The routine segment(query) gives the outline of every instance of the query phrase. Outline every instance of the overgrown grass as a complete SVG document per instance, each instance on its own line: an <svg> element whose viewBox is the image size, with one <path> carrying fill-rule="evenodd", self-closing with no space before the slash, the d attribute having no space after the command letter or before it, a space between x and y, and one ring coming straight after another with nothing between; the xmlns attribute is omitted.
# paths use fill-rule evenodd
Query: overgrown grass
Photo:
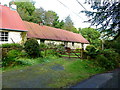
<svg viewBox="0 0 120 90"><path fill-rule="evenodd" d="M3 72L13 70L22 69L23 68L24 69L26 67L33 66L33 65L45 63L54 61L55 60L59 58L57 57L52 55L48 55L50 56L47 56L43 58L39 57L41 58L18 58L20 59L16 58L15 61L17 62L21 62L21 64L10 67L11 66L7 67L4 67L2 68Z"/></svg>
<svg viewBox="0 0 120 90"><path fill-rule="evenodd" d="M50 84L48 84L52 87L60 88L61 87L65 87L76 84L77 83L83 80L88 78L93 75L104 72L105 70L103 68L97 67L92 64L94 63L88 60L84 60L76 59L72 60L64 59L65 60L60 60L53 63L61 64L65 69L66 70L56 73L57 77L58 75L59 77L53 79L54 82Z"/></svg>
<svg viewBox="0 0 120 90"><path fill-rule="evenodd" d="M44 78L48 78L47 85L49 87L58 88L63 87L67 87L75 84L85 79L86 79L95 74L97 74L105 71L104 69L97 66L94 66L93 62L88 60L72 59L67 59L61 58L51 56L43 58L30 59L26 59L22 58L18 59L18 60L22 61L28 65L22 66L16 66L13 68L7 68L3 70L6 71L12 71L14 72L16 70L21 70L26 71L28 70L28 72L23 72L25 73L20 75L24 75L24 77L27 77L29 71L30 73L31 71L33 75L34 76L36 77L41 75L43 76L44 73L47 73L45 74L50 75L50 78L46 77ZM50 67L52 67L56 65L60 66L59 65L65 69L61 70L55 70ZM43 66L38 65L36 64L40 64ZM30 69L30 71L28 69L29 67ZM35 72L36 71L38 72Z"/></svg>

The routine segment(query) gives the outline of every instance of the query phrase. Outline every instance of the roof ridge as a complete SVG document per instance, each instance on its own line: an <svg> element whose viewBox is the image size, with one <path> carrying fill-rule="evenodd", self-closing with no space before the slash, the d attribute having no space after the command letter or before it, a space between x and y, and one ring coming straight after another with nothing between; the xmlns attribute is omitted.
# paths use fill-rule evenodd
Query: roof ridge
<svg viewBox="0 0 120 90"><path fill-rule="evenodd" d="M54 28L54 29L66 31L65 32L73 33L73 34L78 34L67 30L61 29L60 28L55 28L55 27L47 26L47 25L41 25L46 27L49 27L49 28ZM28 22L28 23L33 23L33 24L36 24L40 26L39 24L32 22L25 21L25 22ZM82 35L80 34L80 35ZM24 21L24 20L23 20Z"/></svg>

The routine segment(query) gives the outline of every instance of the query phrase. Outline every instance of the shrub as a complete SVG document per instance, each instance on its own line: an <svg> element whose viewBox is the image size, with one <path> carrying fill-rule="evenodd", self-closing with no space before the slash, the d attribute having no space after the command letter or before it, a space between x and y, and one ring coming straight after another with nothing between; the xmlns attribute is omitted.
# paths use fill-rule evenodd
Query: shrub
<svg viewBox="0 0 120 90"><path fill-rule="evenodd" d="M86 54L92 58L95 58L96 56L97 54L98 56L99 50L97 49L92 45L88 45L86 48Z"/></svg>
<svg viewBox="0 0 120 90"><path fill-rule="evenodd" d="M23 49L22 45L21 45L17 43L12 43L8 44L2 44L0 47L2 47L2 56L3 58L7 56L7 53L11 50L15 49L18 50L22 50Z"/></svg>
<svg viewBox="0 0 120 90"><path fill-rule="evenodd" d="M30 39L29 39L25 42L24 47L25 51L27 52L29 56L33 58L41 56L40 55L40 47L36 39L32 38Z"/></svg>
<svg viewBox="0 0 120 90"><path fill-rule="evenodd" d="M15 62L15 60L19 55L21 51L19 50L10 50L5 57L2 57L2 64L3 68L5 66L12 66L16 64L18 62Z"/></svg>
<svg viewBox="0 0 120 90"><path fill-rule="evenodd" d="M44 43L40 43L40 48L48 48L48 46Z"/></svg>
<svg viewBox="0 0 120 90"><path fill-rule="evenodd" d="M7 53L7 57L10 58L15 58L19 56L20 52L19 50L11 50Z"/></svg>
<svg viewBox="0 0 120 90"><path fill-rule="evenodd" d="M104 49L106 50L102 50L101 53L100 51L101 55L97 55L96 59L97 63L98 64L103 67L107 69L113 69L119 66L120 58L119 54L114 51L115 50L109 49Z"/></svg>
<svg viewBox="0 0 120 90"><path fill-rule="evenodd" d="M16 43L8 43L10 44L6 43L8 44L2 44L2 46L0 47L5 48L22 48L22 46L20 44Z"/></svg>
<svg viewBox="0 0 120 90"><path fill-rule="evenodd" d="M114 68L110 65L111 63L105 56L101 55L97 55L96 60L97 61L95 61L97 65L102 67L106 69Z"/></svg>
<svg viewBox="0 0 120 90"><path fill-rule="evenodd" d="M107 58L109 59L107 60L110 60L116 64L114 65L118 65L119 61L120 63L120 58L119 54L112 49L106 49L102 51L101 50L101 54L102 54Z"/></svg>

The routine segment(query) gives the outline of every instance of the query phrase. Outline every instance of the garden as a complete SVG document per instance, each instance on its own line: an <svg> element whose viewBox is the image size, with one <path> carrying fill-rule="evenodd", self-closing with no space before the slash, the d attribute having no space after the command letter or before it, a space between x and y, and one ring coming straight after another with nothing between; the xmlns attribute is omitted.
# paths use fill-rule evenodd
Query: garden
<svg viewBox="0 0 120 90"><path fill-rule="evenodd" d="M36 39L32 38L27 40L24 45L16 44L4 44L0 47L2 47L2 72L5 73L11 71L16 72L16 70L27 70L27 68L33 67L38 65L42 65L41 66L39 69L36 67L30 70L34 73L35 70L38 70L38 74L36 75L41 75L41 73L47 72L48 74L52 73L54 74L51 81L53 82L48 84L49 87L65 87L76 84L77 83L91 76L99 73L103 73L114 69L120 67L120 58L119 49L114 49L120 47L115 47L110 45L110 43L106 41L106 49L102 50L98 48L93 45L88 45L84 51L83 54L83 58L62 58L60 52L56 52L56 50L52 49L48 49L47 52L43 51L43 48L52 48L53 46L58 49L62 51L64 49L62 45L55 45L51 44L47 45L43 43L39 45ZM118 45L116 41L114 44L117 45ZM50 53L52 54L47 54Z"/></svg>

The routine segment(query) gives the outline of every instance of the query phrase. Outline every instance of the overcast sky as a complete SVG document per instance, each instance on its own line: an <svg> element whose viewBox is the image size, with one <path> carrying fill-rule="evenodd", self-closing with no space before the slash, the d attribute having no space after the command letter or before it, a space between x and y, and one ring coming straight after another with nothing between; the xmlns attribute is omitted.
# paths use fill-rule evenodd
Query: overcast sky
<svg viewBox="0 0 120 90"><path fill-rule="evenodd" d="M60 18L60 20L64 20L69 14L71 18L74 23L74 25L76 28L80 28L78 27L82 28L89 27L90 24L86 23L84 23L82 22L88 19L89 18L84 15L86 14L80 13L79 12L85 9L75 0L32 0L36 2L35 4L36 8L42 7L43 9L47 10L51 10L56 12ZM90 6L85 4L84 3L85 0L78 0L87 10L91 10ZM12 0L0 0L0 1L2 5L6 4L9 5L9 2Z"/></svg>

